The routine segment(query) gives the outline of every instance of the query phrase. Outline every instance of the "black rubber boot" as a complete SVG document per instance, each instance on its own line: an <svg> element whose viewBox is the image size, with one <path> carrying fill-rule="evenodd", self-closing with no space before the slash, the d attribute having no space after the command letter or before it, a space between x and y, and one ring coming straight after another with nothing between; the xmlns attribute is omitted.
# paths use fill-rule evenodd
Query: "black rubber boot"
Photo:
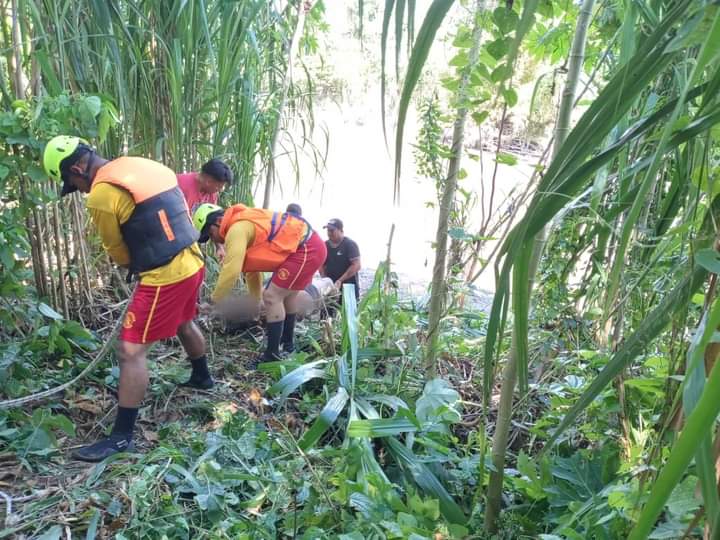
<svg viewBox="0 0 720 540"><path fill-rule="evenodd" d="M80 448L73 452L72 457L75 459L88 462L98 462L118 453L134 451L134 445L131 439L131 435L117 433L90 445Z"/></svg>
<svg viewBox="0 0 720 540"><path fill-rule="evenodd" d="M283 351L288 354L295 352L294 338L296 314L287 314L283 324L283 331L281 340Z"/></svg>
<svg viewBox="0 0 720 540"><path fill-rule="evenodd" d="M200 357L195 359L190 359L192 367L192 372L188 381L179 386L206 390L210 389L214 386L214 382L209 372L206 355Z"/></svg>

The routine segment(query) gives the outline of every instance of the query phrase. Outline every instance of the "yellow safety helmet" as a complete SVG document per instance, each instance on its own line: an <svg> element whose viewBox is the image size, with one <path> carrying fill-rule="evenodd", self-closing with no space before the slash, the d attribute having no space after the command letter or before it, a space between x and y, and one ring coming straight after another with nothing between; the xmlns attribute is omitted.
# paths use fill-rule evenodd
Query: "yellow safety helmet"
<svg viewBox="0 0 720 540"><path fill-rule="evenodd" d="M73 154L78 147L82 144L89 146L88 142L80 137L64 135L53 137L47 144L43 153L43 166L45 171L51 179L58 181L62 181L61 164L63 160ZM63 186L62 195L69 193L77 189L67 184Z"/></svg>

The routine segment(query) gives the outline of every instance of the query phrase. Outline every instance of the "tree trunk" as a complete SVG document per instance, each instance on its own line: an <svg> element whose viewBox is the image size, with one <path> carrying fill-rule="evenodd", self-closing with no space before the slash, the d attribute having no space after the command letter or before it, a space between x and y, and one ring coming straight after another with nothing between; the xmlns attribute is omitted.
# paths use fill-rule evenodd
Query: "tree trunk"
<svg viewBox="0 0 720 540"><path fill-rule="evenodd" d="M437 345L440 322L444 308L446 295L446 269L448 226L455 199L457 180L463 150L464 130L467 113L467 96L471 70L478 61L482 30L480 14L484 4L483 0L477 0L473 28L472 43L468 63L463 72L458 90L457 101L459 105L455 117L451 152L453 156L449 159L447 176L443 185L443 190L440 203L435 245L435 258L431 288L428 322L428 339L425 357L425 370L429 378L434 378L437 372Z"/></svg>
<svg viewBox="0 0 720 540"><path fill-rule="evenodd" d="M497 533L500 511L504 473L506 447L512 415L512 398L517 380L517 371L516 334L513 330L511 351L503 372L503 376L497 422L493 439L492 457L495 470L490 473L485 518L485 530L490 533ZM555 133L555 144L552 157L556 156L570 130L570 120L578 81L584 57L586 36L595 0L584 0L578 16L575 34L570 54L568 74L561 101ZM532 291L533 282L543 253L548 232L547 227L538 233L533 243L529 269L528 291Z"/></svg>

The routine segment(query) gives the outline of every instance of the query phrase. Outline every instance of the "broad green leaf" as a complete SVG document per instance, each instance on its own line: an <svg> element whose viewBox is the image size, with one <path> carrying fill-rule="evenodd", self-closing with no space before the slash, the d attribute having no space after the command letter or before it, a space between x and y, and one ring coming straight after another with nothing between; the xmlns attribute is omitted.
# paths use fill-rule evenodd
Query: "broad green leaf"
<svg viewBox="0 0 720 540"><path fill-rule="evenodd" d="M517 94L515 90L511 88L507 88L502 91L503 97L507 103L508 107L513 107L517 104L518 100Z"/></svg>
<svg viewBox="0 0 720 540"><path fill-rule="evenodd" d="M695 255L695 259L696 263L704 268L709 272L716 274L720 274L720 254L715 249L710 248L698 251Z"/></svg>
<svg viewBox="0 0 720 540"><path fill-rule="evenodd" d="M484 121L488 118L490 112L486 111L481 111L479 112L473 112L471 115L472 118L478 126L482 125Z"/></svg>
<svg viewBox="0 0 720 540"><path fill-rule="evenodd" d="M43 315L49 318L56 320L61 320L64 318L49 306L46 304L41 302L38 306L38 311Z"/></svg>
<svg viewBox="0 0 720 540"><path fill-rule="evenodd" d="M497 60L499 60L508 52L509 39L503 38L499 38L487 44L487 49L490 55Z"/></svg>
<svg viewBox="0 0 720 540"><path fill-rule="evenodd" d="M461 51L449 61L449 65L454 67L461 68L466 67L469 61L468 54L466 51Z"/></svg>
<svg viewBox="0 0 720 540"><path fill-rule="evenodd" d="M513 10L503 6L496 8L493 13L493 20L499 31L504 34L507 34L516 29L519 22L519 17Z"/></svg>
<svg viewBox="0 0 720 540"><path fill-rule="evenodd" d="M427 421L431 419L435 416L436 411L442 407L453 408L457 406L460 399L459 393L446 381L442 379L437 378L426 383L422 394L416 403L416 416L421 421Z"/></svg>
<svg viewBox="0 0 720 540"><path fill-rule="evenodd" d="M695 492L698 480L696 476L690 475L675 487L667 505L668 511L678 518L682 518L686 515L697 510L701 504L696 497Z"/></svg>

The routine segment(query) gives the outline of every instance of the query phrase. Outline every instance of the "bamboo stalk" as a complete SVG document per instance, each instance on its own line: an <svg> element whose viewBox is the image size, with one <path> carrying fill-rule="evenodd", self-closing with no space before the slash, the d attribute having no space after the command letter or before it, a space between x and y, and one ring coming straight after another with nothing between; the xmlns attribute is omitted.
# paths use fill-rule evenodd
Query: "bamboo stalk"
<svg viewBox="0 0 720 540"><path fill-rule="evenodd" d="M59 202L52 205L53 219L53 226L55 245L55 252L58 274L59 295L63 313L66 318L70 317L69 305L64 271L62 242L63 238L60 227L60 219L58 206Z"/></svg>
<svg viewBox="0 0 720 540"><path fill-rule="evenodd" d="M435 242L435 254L428 319L428 334L424 362L424 367L428 378L435 378L437 371L437 348L440 323L446 300L446 266L449 220L454 205L457 186L457 179L463 152L464 132L468 110L467 100L470 84L470 74L478 61L482 31L482 19L479 15L484 8L484 0L476 0L472 37L472 45L468 57L468 63L462 73L457 96L458 107L455 113L451 154L448 164L447 175L443 184L443 192L440 203Z"/></svg>

